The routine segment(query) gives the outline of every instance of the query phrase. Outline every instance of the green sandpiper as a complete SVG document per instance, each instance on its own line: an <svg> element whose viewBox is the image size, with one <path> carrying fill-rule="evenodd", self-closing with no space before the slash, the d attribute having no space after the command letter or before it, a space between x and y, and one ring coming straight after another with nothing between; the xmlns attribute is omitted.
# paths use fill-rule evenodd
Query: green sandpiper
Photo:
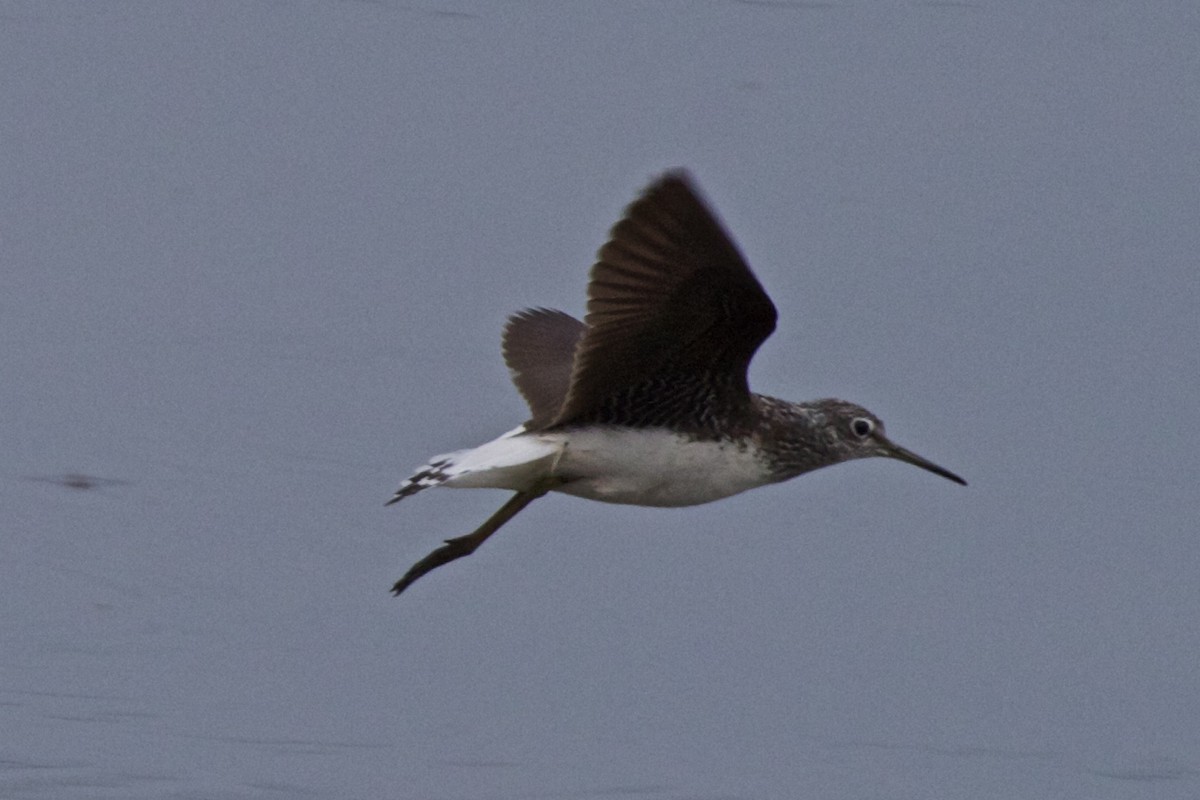
<svg viewBox="0 0 1200 800"><path fill-rule="evenodd" d="M750 392L746 370L756 350L775 328L777 310L688 174L677 169L658 178L627 209L600 250L589 280L587 310L582 322L561 311L533 307L510 317L503 333L503 355L516 386L530 407L531 419L498 438L474 448L436 456L401 484L389 504L433 486L510 489L516 494L473 533L449 540L413 566L392 588L396 596L430 570L468 554L531 502L550 490L609 503L665 507L702 504L853 459L888 456L965 485L963 478L888 440L878 416L855 404L833 398L798 404Z"/></svg>

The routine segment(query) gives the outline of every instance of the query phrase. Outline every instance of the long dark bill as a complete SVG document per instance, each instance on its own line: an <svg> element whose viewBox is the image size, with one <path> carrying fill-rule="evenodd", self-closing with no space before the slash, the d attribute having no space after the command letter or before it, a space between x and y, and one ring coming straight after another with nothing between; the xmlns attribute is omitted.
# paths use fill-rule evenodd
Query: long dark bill
<svg viewBox="0 0 1200 800"><path fill-rule="evenodd" d="M967 482L962 478L954 473L902 447L889 442L889 455L894 458L921 468L962 485L966 486Z"/></svg>

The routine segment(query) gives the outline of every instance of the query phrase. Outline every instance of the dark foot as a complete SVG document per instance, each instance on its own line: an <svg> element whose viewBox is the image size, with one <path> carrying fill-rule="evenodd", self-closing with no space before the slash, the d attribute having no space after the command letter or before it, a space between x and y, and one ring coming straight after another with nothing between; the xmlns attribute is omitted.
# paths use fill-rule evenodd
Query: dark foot
<svg viewBox="0 0 1200 800"><path fill-rule="evenodd" d="M425 574L438 567L464 556L470 555L478 546L482 540L474 534L446 540L445 544L432 552L412 566L408 571L392 588L392 594L398 596L410 585Z"/></svg>
<svg viewBox="0 0 1200 800"><path fill-rule="evenodd" d="M518 492L474 532L464 536L446 540L445 544L415 564L392 588L393 595L399 595L411 584L430 571L449 562L471 554L491 535L531 502L562 483L562 479L552 478L544 481L532 489Z"/></svg>

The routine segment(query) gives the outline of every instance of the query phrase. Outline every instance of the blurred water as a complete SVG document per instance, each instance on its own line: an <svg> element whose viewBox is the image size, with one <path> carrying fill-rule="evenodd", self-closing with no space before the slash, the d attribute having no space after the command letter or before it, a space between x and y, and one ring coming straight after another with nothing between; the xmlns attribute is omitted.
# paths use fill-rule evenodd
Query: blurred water
<svg viewBox="0 0 1200 800"><path fill-rule="evenodd" d="M1044 798L1193 798L1200 795L1200 583L1193 492L1200 442L1187 418L1197 387L1200 129L1194 111L1197 11L1191 4L532 4L7 2L0 1L0 343L0 796L16 798ZM654 172L677 163L692 167L781 309L781 324L752 369L758 390L799 400L837 394L879 411L895 438L971 480L967 490L893 463L856 463L704 507L671 511L602 506L560 496L540 500L473 557L440 570L394 601L387 587L444 537L468 531L503 501L499 492L433 492L384 510L395 483L429 455L500 434L525 413L496 351L504 315L528 304L582 311L587 266L608 225Z"/></svg>

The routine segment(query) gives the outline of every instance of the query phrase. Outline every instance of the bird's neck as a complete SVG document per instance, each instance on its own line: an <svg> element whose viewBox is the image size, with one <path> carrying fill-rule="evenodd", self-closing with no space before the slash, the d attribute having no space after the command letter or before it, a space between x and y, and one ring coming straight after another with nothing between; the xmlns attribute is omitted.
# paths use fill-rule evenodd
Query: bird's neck
<svg viewBox="0 0 1200 800"><path fill-rule="evenodd" d="M756 435L775 480L782 481L816 469L837 463L843 458L838 454L836 438L832 434L826 414L815 404L797 403L755 394L754 401L759 410L761 423Z"/></svg>

